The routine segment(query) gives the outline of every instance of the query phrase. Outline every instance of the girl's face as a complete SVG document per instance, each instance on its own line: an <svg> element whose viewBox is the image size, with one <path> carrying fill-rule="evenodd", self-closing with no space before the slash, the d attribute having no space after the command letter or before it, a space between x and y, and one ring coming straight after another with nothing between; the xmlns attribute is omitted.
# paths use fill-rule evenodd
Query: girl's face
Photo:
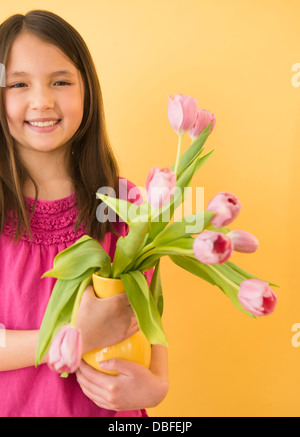
<svg viewBox="0 0 300 437"><path fill-rule="evenodd" d="M6 67L6 88L4 88L4 103L9 130L23 153L27 151L48 152L55 150L68 143L80 125L83 116L84 96L84 85L79 71L57 46L45 42L30 33L25 32L18 36L12 45Z"/></svg>

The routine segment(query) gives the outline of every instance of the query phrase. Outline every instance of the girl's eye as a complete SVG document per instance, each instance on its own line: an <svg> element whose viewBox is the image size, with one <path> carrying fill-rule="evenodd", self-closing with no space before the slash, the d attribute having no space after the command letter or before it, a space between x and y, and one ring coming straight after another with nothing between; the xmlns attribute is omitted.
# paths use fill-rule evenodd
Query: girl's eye
<svg viewBox="0 0 300 437"><path fill-rule="evenodd" d="M23 88L28 86L24 83L16 83L18 84L14 84L10 86L7 87L9 88ZM54 83L54 86L63 86L70 85L72 84L64 81L58 81Z"/></svg>
<svg viewBox="0 0 300 437"><path fill-rule="evenodd" d="M8 87L10 88L22 88L27 85L24 83L18 83L10 86Z"/></svg>
<svg viewBox="0 0 300 437"><path fill-rule="evenodd" d="M58 81L53 85L60 84L60 86L68 85L72 85L70 83L62 81Z"/></svg>

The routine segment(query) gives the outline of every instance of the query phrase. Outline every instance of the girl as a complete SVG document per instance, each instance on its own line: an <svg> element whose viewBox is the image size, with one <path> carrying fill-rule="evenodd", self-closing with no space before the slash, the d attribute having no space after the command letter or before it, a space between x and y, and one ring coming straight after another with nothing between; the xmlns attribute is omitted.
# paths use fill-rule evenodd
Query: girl
<svg viewBox="0 0 300 437"><path fill-rule="evenodd" d="M118 377L96 371L83 362L76 373L64 379L47 367L46 360L35 369L34 361L39 329L55 280L51 278L40 279L43 273L52 268L54 257L86 233L98 239L113 260L117 237L126 234L125 223L100 223L96 217L95 194L100 187L110 186L118 193L119 178L117 165L107 139L100 88L94 64L83 40L76 30L61 18L47 11L35 10L23 15L13 15L0 25L0 62L6 66L6 87L1 88L0 131L0 224L1 228L0 243L0 323L5 326L6 346L0 348L0 416L147 416L145 408L157 405L166 395L168 388L166 347L153 345L150 369L128 361L112 360L106 362L106 369L119 371ZM133 334L139 328L125 293L103 300L97 299L90 285L84 293L78 314L77 325L82 332L84 352L95 348L112 345Z"/></svg>

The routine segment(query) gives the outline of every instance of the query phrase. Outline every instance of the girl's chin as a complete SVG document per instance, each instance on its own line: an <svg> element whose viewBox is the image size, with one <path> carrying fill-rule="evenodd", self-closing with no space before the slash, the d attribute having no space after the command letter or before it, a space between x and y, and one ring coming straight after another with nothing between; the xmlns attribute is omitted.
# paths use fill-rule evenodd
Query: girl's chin
<svg viewBox="0 0 300 437"><path fill-rule="evenodd" d="M56 142L52 141L30 141L26 140L23 144L19 142L18 144L18 148L23 155L27 153L35 153L33 152L42 153L49 153L61 150L65 142L57 141Z"/></svg>

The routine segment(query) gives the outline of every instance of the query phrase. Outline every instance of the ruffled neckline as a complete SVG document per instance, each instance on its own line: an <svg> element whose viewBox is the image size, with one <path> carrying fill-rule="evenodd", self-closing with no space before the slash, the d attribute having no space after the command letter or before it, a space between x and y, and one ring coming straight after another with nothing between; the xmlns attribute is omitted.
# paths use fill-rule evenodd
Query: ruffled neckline
<svg viewBox="0 0 300 437"><path fill-rule="evenodd" d="M76 205L76 197L75 193L73 193L66 197L54 200L47 200L37 199L37 201L34 214L38 213L45 213L54 214L59 212L66 211L72 208ZM32 210L35 200L34 198L25 195L25 198L29 211L33 211Z"/></svg>
<svg viewBox="0 0 300 437"><path fill-rule="evenodd" d="M74 228L78 212L75 193L66 197L55 200L46 200L38 199L30 222L32 235L32 241L26 231L22 236L20 240L27 241L31 241L36 244L48 245L68 243L75 241L86 233L86 227L82 224L76 232ZM4 234L11 236L15 235L16 224L13 221L11 216L8 216L4 229ZM27 196L25 198L29 214L32 212L35 200L34 198Z"/></svg>

